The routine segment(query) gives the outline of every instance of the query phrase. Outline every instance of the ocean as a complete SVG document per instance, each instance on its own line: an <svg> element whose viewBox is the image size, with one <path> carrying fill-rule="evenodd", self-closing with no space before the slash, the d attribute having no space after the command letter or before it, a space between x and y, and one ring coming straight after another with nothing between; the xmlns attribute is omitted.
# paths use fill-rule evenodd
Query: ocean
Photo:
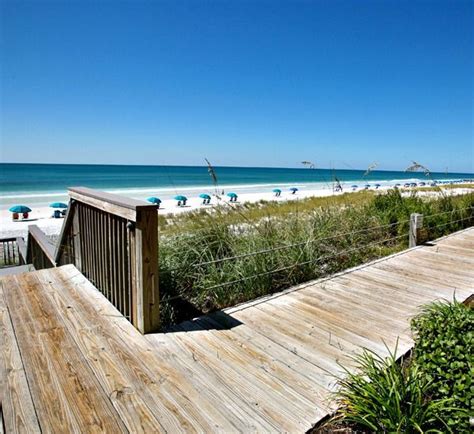
<svg viewBox="0 0 474 434"><path fill-rule="evenodd" d="M53 201L67 201L67 188L73 186L85 186L143 200L150 195L158 196L162 199L171 199L175 194L197 195L203 192L214 192L214 186L206 166L162 166L34 164L0 163L0 207L3 209L14 204L22 204L30 206L43 206ZM378 182L382 185L421 180L430 181L423 173L417 172L383 171L373 171L364 178L364 170L289 168L214 167L218 179L219 189L239 193L263 192L278 187L284 189L294 186L302 190L309 189L332 188L332 181L335 175L344 186ZM442 181L473 179L474 174L462 173L431 173L431 179Z"/></svg>

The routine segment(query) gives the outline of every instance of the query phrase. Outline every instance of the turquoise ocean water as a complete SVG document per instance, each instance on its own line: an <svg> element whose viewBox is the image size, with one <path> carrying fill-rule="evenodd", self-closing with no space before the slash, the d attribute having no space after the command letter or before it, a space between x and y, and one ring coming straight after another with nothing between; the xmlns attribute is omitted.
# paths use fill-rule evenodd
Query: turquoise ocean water
<svg viewBox="0 0 474 434"><path fill-rule="evenodd" d="M115 165L74 165L52 164L20 164L0 163L0 207L4 208L19 203L31 206L46 205L52 201L67 200L67 188L71 186L85 186L140 199L155 195L167 200L177 194L184 194L190 197L198 193L215 191L206 166L137 166ZM410 180L418 180L429 181L423 173L412 173L393 171L374 171L364 178L364 170L332 170L322 169L215 167L220 189L242 193L270 191L277 186L283 189L295 186L300 189L331 188L334 174L347 187L353 184L361 185L378 182L383 185ZM474 174L462 173L432 173L431 178L437 180L449 180L474 179Z"/></svg>

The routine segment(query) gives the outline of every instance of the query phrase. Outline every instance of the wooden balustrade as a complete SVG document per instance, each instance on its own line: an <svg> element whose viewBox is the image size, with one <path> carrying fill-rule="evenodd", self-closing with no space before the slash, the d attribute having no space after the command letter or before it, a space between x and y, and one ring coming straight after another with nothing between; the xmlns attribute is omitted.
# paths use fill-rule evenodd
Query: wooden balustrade
<svg viewBox="0 0 474 434"><path fill-rule="evenodd" d="M28 234L26 258L26 262L33 265L35 269L40 270L38 269L52 268L56 266L55 255L55 245L41 230L37 225L30 225L28 228Z"/></svg>
<svg viewBox="0 0 474 434"><path fill-rule="evenodd" d="M9 237L0 239L0 268L7 267L22 265L26 264L26 247L23 238L19 237Z"/></svg>
<svg viewBox="0 0 474 434"><path fill-rule="evenodd" d="M70 203L59 240L54 260L59 265L73 263L109 300L117 309L133 323L135 327L143 333L157 330L159 326L158 250L158 223L157 206L107 193L81 187L69 189Z"/></svg>

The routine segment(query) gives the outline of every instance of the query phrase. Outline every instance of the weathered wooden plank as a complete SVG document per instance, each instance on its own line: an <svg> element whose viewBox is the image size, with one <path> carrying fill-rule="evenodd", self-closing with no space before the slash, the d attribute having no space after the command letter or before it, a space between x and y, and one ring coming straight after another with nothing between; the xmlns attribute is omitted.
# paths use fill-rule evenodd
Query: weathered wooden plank
<svg viewBox="0 0 474 434"><path fill-rule="evenodd" d="M4 286L6 279L0 282L0 379L0 397L1 411L3 414L3 423L7 433L40 433L41 431L34 407L18 345L15 333L7 307L4 298Z"/></svg>
<svg viewBox="0 0 474 434"><path fill-rule="evenodd" d="M111 432L126 432L124 425L90 369L85 363L82 355L66 330L55 309L49 302L35 273L28 273L7 279L5 296L10 309L12 321L16 334L33 400L42 430L57 433L85 431L92 432L106 431Z"/></svg>
<svg viewBox="0 0 474 434"><path fill-rule="evenodd" d="M109 302L98 293L94 294L95 290L74 267L63 267L55 271L52 277L63 290L54 292L56 302L64 303L61 310L66 317L71 334L76 337L80 346L85 354L91 353L87 350L90 340L84 341L83 329L94 320L98 327L89 338L96 342L96 347L102 349L89 362L94 365L96 375L102 382L107 391L111 386L104 381L113 381L104 370L103 363L112 363L121 370L120 375L126 375L130 377L128 384L133 385L140 390L140 394L165 429L172 432L182 429L188 431L200 430L207 431L212 430L213 424L205 418L205 414L198 407L204 404L200 401L198 392L192 388L184 378L180 377L172 365L166 363L156 354L152 353L146 340ZM67 309L67 305L74 305L74 310Z"/></svg>
<svg viewBox="0 0 474 434"><path fill-rule="evenodd" d="M83 187L73 187L68 189L69 195L73 199L109 213L120 216L131 221L136 221L136 212L142 210L151 209L157 211L158 209L156 205L151 204L133 199Z"/></svg>

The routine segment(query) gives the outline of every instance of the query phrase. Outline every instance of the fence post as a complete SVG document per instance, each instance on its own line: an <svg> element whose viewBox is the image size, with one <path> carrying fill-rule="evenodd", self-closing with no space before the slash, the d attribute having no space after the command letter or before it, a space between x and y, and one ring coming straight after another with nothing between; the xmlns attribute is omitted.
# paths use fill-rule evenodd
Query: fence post
<svg viewBox="0 0 474 434"><path fill-rule="evenodd" d="M418 244L419 238L419 234L420 230L423 226L423 215L418 213L412 213L410 216L409 240L409 246L410 248L414 247Z"/></svg>
<svg viewBox="0 0 474 434"><path fill-rule="evenodd" d="M135 327L142 333L152 332L158 330L160 323L159 300L158 267L158 215L156 207L149 207L145 208L137 209L136 218L136 225L133 231L134 245L134 262L135 269L133 274L132 297L135 302L135 308L133 314Z"/></svg>

